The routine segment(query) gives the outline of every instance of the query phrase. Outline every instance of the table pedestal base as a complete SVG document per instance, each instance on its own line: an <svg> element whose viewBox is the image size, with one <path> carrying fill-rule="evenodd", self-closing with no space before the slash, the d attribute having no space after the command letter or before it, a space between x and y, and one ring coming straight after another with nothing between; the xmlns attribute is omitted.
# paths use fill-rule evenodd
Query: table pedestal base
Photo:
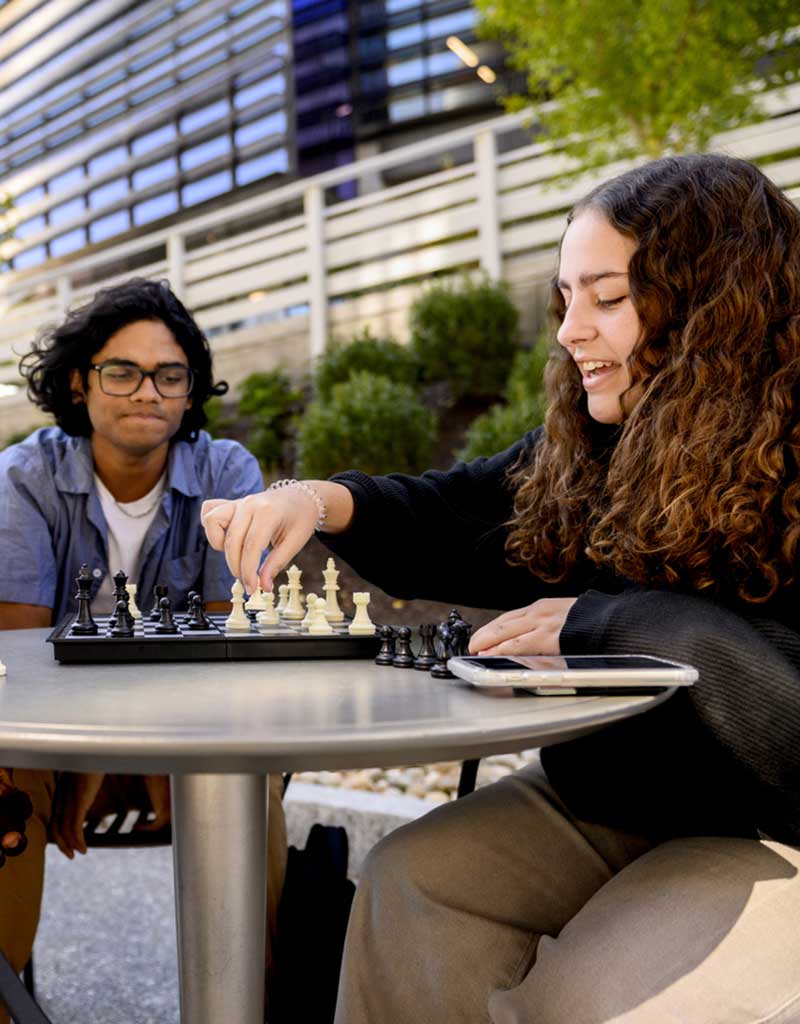
<svg viewBox="0 0 800 1024"><path fill-rule="evenodd" d="M181 1021L187 1024L263 1024L266 933L266 866L268 793L266 776L243 774L188 774L171 776L173 836Z"/></svg>

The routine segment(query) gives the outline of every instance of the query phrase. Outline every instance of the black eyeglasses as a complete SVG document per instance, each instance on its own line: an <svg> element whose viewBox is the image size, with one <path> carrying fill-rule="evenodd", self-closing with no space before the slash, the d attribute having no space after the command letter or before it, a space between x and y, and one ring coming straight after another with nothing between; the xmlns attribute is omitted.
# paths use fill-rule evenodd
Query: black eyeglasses
<svg viewBox="0 0 800 1024"><path fill-rule="evenodd" d="M162 397L169 398L188 397L191 393L195 374L192 369L181 364L176 364L161 366L152 371L146 371L134 363L106 362L102 364L91 364L90 369L97 371L101 390L108 395L118 397L132 396L140 388L145 378L151 378L156 390Z"/></svg>

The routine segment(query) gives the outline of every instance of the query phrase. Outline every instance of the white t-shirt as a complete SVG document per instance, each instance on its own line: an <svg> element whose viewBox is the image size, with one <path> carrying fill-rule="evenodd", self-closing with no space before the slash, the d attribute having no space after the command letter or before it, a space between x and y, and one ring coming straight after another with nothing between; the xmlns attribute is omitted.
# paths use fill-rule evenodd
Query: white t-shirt
<svg viewBox="0 0 800 1024"><path fill-rule="evenodd" d="M151 491L140 499L126 503L118 502L95 473L95 483L107 526L109 572L104 578L97 595L92 604L92 609L104 615L114 611L114 587L113 576L121 569L134 584L138 578L142 545L148 530L157 513L165 487L166 473L162 476Z"/></svg>

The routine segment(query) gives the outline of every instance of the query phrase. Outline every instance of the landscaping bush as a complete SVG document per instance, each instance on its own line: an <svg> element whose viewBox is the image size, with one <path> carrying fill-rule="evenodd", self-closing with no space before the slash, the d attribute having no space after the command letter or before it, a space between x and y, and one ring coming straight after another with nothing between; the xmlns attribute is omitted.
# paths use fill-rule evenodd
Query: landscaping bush
<svg viewBox="0 0 800 1024"><path fill-rule="evenodd" d="M460 459L468 460L482 456L490 456L506 449L526 433L542 423L544 415L543 371L547 360L547 348L545 339L541 338L532 348L519 350L514 359L504 392L504 401L493 406L485 413L474 420L466 432L464 446L456 453Z"/></svg>
<svg viewBox="0 0 800 1024"><path fill-rule="evenodd" d="M246 428L246 445L266 470L279 466L285 466L289 462L287 448L294 431L293 421L303 399L302 391L294 387L288 375L281 370L253 373L245 379L240 388L240 398L236 409Z"/></svg>
<svg viewBox="0 0 800 1024"><path fill-rule="evenodd" d="M414 386L419 378L419 366L414 356L408 349L390 338L382 339L374 337L368 327L348 343L334 342L316 364L314 383L317 395L328 401L335 385L347 381L354 372L364 371L387 377L395 382Z"/></svg>
<svg viewBox="0 0 800 1024"><path fill-rule="evenodd" d="M233 419L230 413L230 408L226 406L221 397L215 396L206 401L204 408L207 419L204 429L214 438L226 438L233 424Z"/></svg>
<svg viewBox="0 0 800 1024"><path fill-rule="evenodd" d="M474 280L466 277L456 284L436 284L423 293L412 305L410 316L411 346L422 369L423 379L431 382L447 381L454 398L495 396L500 394L509 372L517 347L517 332L519 315L504 285L494 283L485 278Z"/></svg>
<svg viewBox="0 0 800 1024"><path fill-rule="evenodd" d="M436 432L435 414L424 407L409 384L395 382L382 375L361 371L352 374L347 381L334 385L329 400L319 399L307 406L298 431L298 471L303 477L324 478L348 468L356 468L370 474L383 474L394 471L416 473L428 467L432 456Z"/></svg>

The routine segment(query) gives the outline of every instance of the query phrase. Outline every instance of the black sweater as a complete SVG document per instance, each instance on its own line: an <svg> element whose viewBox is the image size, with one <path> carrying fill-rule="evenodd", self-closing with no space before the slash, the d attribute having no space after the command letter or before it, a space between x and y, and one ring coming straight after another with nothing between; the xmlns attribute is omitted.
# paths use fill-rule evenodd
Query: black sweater
<svg viewBox="0 0 800 1024"><path fill-rule="evenodd" d="M504 548L513 500L507 472L540 436L536 431L502 454L414 477L397 474L374 478L353 470L332 478L350 488L355 501L354 523L346 532L321 538L362 576L394 596L502 609L520 608L544 596L577 596L560 637L561 653L647 653L687 662L699 669L699 681L655 709L581 739L544 749L541 757L554 787L579 815L662 837L681 834L765 835L800 844L800 642L794 597L783 594L766 609L661 590L650 590L602 572L586 559L565 584L543 583L526 568L509 566Z"/></svg>

